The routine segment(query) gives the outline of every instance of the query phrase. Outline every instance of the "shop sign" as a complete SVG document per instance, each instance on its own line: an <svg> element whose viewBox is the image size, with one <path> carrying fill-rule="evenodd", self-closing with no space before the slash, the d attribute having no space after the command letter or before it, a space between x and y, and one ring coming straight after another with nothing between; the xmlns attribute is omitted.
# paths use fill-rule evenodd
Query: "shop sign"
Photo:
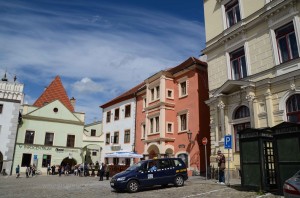
<svg viewBox="0 0 300 198"><path fill-rule="evenodd" d="M18 145L20 149L21 148L24 146L24 149L41 150L52 150L52 147L41 146L37 145Z"/></svg>

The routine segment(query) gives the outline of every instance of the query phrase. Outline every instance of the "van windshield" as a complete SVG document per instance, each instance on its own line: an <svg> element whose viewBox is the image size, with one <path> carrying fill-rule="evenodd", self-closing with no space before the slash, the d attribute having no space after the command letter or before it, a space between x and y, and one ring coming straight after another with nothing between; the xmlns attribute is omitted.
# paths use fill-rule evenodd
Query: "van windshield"
<svg viewBox="0 0 300 198"><path fill-rule="evenodd" d="M141 162L137 162L139 163L136 163L127 168L126 171L137 170L140 166L141 168L142 163Z"/></svg>

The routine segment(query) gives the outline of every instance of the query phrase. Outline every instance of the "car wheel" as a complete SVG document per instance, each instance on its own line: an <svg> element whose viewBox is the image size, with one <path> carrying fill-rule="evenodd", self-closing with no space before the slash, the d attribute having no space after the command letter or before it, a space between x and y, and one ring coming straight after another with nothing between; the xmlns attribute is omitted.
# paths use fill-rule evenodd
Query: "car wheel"
<svg viewBox="0 0 300 198"><path fill-rule="evenodd" d="M139 184L136 180L132 180L128 182L127 186L127 190L131 193L137 192L139 188Z"/></svg>
<svg viewBox="0 0 300 198"><path fill-rule="evenodd" d="M177 187L183 186L184 184L184 180L182 176L179 175L175 177L174 185Z"/></svg>

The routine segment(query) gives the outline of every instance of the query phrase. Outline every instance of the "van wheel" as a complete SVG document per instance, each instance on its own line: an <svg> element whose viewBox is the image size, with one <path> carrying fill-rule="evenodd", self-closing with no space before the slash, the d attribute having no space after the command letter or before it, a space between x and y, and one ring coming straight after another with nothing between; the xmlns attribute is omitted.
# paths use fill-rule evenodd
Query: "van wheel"
<svg viewBox="0 0 300 198"><path fill-rule="evenodd" d="M184 180L182 176L179 175L175 177L174 185L177 187L180 187L184 185Z"/></svg>
<svg viewBox="0 0 300 198"><path fill-rule="evenodd" d="M134 193L138 191L139 187L139 185L137 181L136 180L132 180L130 181L129 181L127 185L127 189L130 193Z"/></svg>

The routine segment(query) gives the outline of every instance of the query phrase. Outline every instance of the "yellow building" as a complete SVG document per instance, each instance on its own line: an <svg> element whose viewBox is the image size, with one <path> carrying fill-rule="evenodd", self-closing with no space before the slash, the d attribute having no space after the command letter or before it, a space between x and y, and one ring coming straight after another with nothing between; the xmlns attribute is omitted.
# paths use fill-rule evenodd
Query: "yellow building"
<svg viewBox="0 0 300 198"><path fill-rule="evenodd" d="M246 128L257 128L272 127L284 121L300 122L300 61L299 57L300 45L300 1L293 0L204 0L206 36L206 48L202 51L207 56L210 99L206 103L210 106L211 166L217 167L215 158L218 150L222 151L226 157L229 156L231 176L238 177L238 171L240 167L239 144L237 132ZM224 149L224 135L233 135L233 147L229 151Z"/></svg>

